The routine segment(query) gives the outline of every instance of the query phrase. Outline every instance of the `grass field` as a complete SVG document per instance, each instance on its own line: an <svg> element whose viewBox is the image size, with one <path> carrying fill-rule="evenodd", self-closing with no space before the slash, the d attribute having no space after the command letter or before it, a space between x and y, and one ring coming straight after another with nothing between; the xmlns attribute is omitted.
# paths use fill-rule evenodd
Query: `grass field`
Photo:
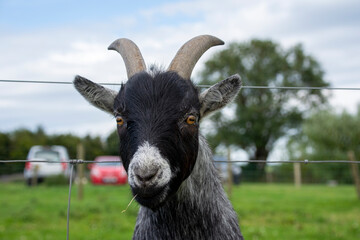
<svg viewBox="0 0 360 240"><path fill-rule="evenodd" d="M330 240L334 239L355 240L360 239L360 201L356 199L355 191L352 186L343 186L331 187L319 185L308 185L296 190L292 185L266 184L244 184L233 188L233 193L231 199L240 219L240 223L245 239L279 239L283 240L290 239L318 240L323 239ZM30 188L21 183L0 183L0 239L39 240L66 239L66 219L68 186L57 186L51 187L41 186ZM70 239L74 240L111 239L131 239L138 209L138 205L134 202L124 214L120 212L126 208L131 198L128 186L98 186L86 185L83 200L79 202L76 198L77 188L73 188L71 205L70 228Z"/></svg>

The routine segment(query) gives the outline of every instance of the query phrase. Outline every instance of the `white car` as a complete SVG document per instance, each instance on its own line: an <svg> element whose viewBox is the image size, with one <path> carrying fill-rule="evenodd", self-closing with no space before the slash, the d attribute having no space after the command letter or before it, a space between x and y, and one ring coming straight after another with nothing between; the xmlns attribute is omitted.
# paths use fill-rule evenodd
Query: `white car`
<svg viewBox="0 0 360 240"><path fill-rule="evenodd" d="M67 177L69 176L69 164L64 161L69 161L69 156L67 150L64 146L33 146L30 150L27 157L28 162L26 162L24 172L24 176L27 184L31 186L34 181L41 182L45 178L50 176L63 175ZM31 160L45 160L50 162L31 162Z"/></svg>

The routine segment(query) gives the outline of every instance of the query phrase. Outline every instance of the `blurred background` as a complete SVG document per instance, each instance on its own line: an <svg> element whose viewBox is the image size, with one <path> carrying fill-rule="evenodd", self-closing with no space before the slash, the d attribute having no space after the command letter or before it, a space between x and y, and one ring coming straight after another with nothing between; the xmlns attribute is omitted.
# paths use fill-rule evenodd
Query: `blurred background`
<svg viewBox="0 0 360 240"><path fill-rule="evenodd" d="M298 165L272 162L295 160L359 160L360 151L360 1L313 1L258 0L252 1L226 0L162 1L70 1L62 0L46 1L0 0L0 160L28 159L32 146L64 146L68 157L62 157L62 151L46 147L39 152L41 156L56 156L54 161L78 158L81 145L84 160L93 160L98 156L118 156L118 140L113 117L92 107L78 94L70 83L78 74L98 83L107 83L110 89L119 90L119 83L126 82L126 69L119 54L106 48L116 39L124 37L132 40L139 46L148 67L152 64L166 68L182 44L196 35L211 34L225 40L225 45L212 48L204 54L194 69L192 78L201 90L235 73L241 74L244 86L234 103L203 121L201 131L207 138L217 161L233 161L231 168L225 163L216 162L224 182L232 179L237 186L225 185L238 215L246 239L320 239L360 239L359 188L354 187L358 180L359 164L330 163ZM65 215L67 180L53 178L35 188L27 188L24 183L27 175L31 186L32 177L23 173L32 168L24 164L0 163L0 204L5 206L0 218L0 239L57 239L59 234L63 239ZM124 209L131 198L126 183L116 186L86 184L84 200L76 200L72 218L76 219L78 229L91 232L90 237L74 232L74 239L109 238L130 239L138 207L129 210L128 219L113 213ZM67 176L69 166L59 165L58 169L51 171ZM89 166L83 170L88 182L93 182L90 173L94 166ZM237 160L267 160L260 163L238 163ZM42 225L50 216L55 220L47 225ZM45 81L54 83L29 83L29 81ZM258 85L272 88L256 88ZM114 183L112 178L105 183Z"/></svg>

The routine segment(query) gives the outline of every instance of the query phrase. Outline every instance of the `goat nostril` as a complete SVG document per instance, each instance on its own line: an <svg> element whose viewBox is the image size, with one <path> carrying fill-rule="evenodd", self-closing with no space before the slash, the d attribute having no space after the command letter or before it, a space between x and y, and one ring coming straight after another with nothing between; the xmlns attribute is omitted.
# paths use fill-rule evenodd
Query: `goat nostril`
<svg viewBox="0 0 360 240"><path fill-rule="evenodd" d="M139 174L139 172L135 174L138 180L140 180L142 182L146 182L151 180L152 179L157 175L158 169L154 169L144 172L140 172Z"/></svg>

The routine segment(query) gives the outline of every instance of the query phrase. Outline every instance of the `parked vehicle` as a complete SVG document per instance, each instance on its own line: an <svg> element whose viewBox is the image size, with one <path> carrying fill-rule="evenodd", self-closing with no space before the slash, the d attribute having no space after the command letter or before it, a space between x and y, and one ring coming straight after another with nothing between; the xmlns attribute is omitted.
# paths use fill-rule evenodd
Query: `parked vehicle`
<svg viewBox="0 0 360 240"><path fill-rule="evenodd" d="M59 175L63 175L69 178L69 164L65 162L69 160L69 156L67 150L64 146L56 146L35 146L31 147L27 157L28 162L25 163L24 176L27 184L31 186L34 181L38 182L42 182L46 177ZM45 160L50 162L31 162L31 160Z"/></svg>
<svg viewBox="0 0 360 240"><path fill-rule="evenodd" d="M120 159L120 157L116 156L100 156L95 159L96 163L90 165L90 178L92 183L95 184L126 184L127 182L127 174L124 168ZM108 162L111 161L113 162Z"/></svg>

